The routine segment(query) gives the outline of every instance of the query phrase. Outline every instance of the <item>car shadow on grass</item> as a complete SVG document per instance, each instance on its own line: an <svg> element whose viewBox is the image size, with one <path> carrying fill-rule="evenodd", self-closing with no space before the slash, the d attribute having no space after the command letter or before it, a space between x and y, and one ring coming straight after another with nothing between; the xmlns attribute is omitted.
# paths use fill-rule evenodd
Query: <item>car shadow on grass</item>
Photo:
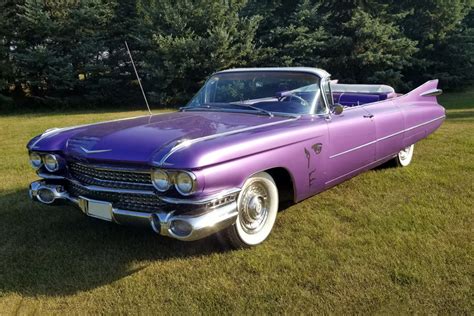
<svg viewBox="0 0 474 316"><path fill-rule="evenodd" d="M229 251L214 236L195 242L182 242L157 235L149 229L122 226L98 220L84 216L79 210L72 206L45 206L28 200L26 189L10 193L0 195L0 237L2 241L0 248L0 293L19 293L30 296L44 295L49 296L66 295L95 288L112 282L127 276L158 262L182 258L191 258L220 252Z"/></svg>

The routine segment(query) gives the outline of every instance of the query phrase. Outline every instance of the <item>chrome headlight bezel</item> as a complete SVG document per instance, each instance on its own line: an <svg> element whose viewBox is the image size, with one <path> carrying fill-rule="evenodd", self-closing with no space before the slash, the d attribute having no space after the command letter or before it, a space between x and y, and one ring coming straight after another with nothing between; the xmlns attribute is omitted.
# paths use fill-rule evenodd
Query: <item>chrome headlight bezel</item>
<svg viewBox="0 0 474 316"><path fill-rule="evenodd" d="M193 172L185 171L180 171L176 174L175 179L175 188L181 195L186 196L190 195L194 193L197 185L196 177ZM186 179L182 177L186 177L189 181L191 185L189 189L183 189L180 185L180 176L182 180L183 179Z"/></svg>
<svg viewBox="0 0 474 316"><path fill-rule="evenodd" d="M29 155L29 162L32 167L36 170L37 170L42 167L43 163L43 162L42 158L40 154L36 152L30 152ZM33 157L34 156L36 157Z"/></svg>
<svg viewBox="0 0 474 316"><path fill-rule="evenodd" d="M43 163L47 171L51 172L55 172L59 170L59 161L56 155L52 154L47 154L43 156Z"/></svg>
<svg viewBox="0 0 474 316"><path fill-rule="evenodd" d="M156 190L160 192L166 192L172 185L171 179L169 173L162 169L153 169L151 175L152 183ZM163 184L165 185L158 185L158 181L157 176L159 175L164 176L162 177L166 179L166 183Z"/></svg>

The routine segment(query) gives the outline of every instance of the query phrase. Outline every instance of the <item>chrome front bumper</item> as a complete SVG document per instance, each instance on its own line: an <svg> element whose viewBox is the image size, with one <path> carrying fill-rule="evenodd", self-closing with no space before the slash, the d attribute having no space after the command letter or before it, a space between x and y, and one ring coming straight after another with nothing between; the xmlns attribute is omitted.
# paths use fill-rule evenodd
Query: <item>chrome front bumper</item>
<svg viewBox="0 0 474 316"><path fill-rule="evenodd" d="M158 234L184 241L191 241L200 239L215 233L230 226L236 221L237 215L237 203L234 201L221 206L211 208L198 215L173 214L175 212L165 212L158 210L152 213L124 210L111 207L111 218L113 222L120 224L127 224L145 226L150 226ZM88 215L85 201L91 200L86 198L80 197L76 198L69 195L62 185L52 184L48 184L43 181L35 181L30 184L29 194L31 199L46 204L52 204L58 201L68 201L79 207L86 215Z"/></svg>

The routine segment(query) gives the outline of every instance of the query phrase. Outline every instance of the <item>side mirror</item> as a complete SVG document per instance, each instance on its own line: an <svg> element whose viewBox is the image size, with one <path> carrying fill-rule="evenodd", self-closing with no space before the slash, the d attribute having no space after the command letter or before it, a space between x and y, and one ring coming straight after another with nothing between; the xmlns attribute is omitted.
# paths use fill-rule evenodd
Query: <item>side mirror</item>
<svg viewBox="0 0 474 316"><path fill-rule="evenodd" d="M340 104L335 104L332 109L332 113L336 115L338 115L342 114L342 113L344 109L344 107Z"/></svg>

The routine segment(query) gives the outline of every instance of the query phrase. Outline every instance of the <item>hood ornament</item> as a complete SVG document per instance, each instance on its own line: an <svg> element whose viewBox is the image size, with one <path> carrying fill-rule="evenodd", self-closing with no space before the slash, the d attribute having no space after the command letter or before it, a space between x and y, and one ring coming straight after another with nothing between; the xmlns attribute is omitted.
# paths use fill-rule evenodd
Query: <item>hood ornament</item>
<svg viewBox="0 0 474 316"><path fill-rule="evenodd" d="M89 150L81 146L80 147L84 152L88 154L99 153L108 152L112 151L112 149L108 149L94 150Z"/></svg>

